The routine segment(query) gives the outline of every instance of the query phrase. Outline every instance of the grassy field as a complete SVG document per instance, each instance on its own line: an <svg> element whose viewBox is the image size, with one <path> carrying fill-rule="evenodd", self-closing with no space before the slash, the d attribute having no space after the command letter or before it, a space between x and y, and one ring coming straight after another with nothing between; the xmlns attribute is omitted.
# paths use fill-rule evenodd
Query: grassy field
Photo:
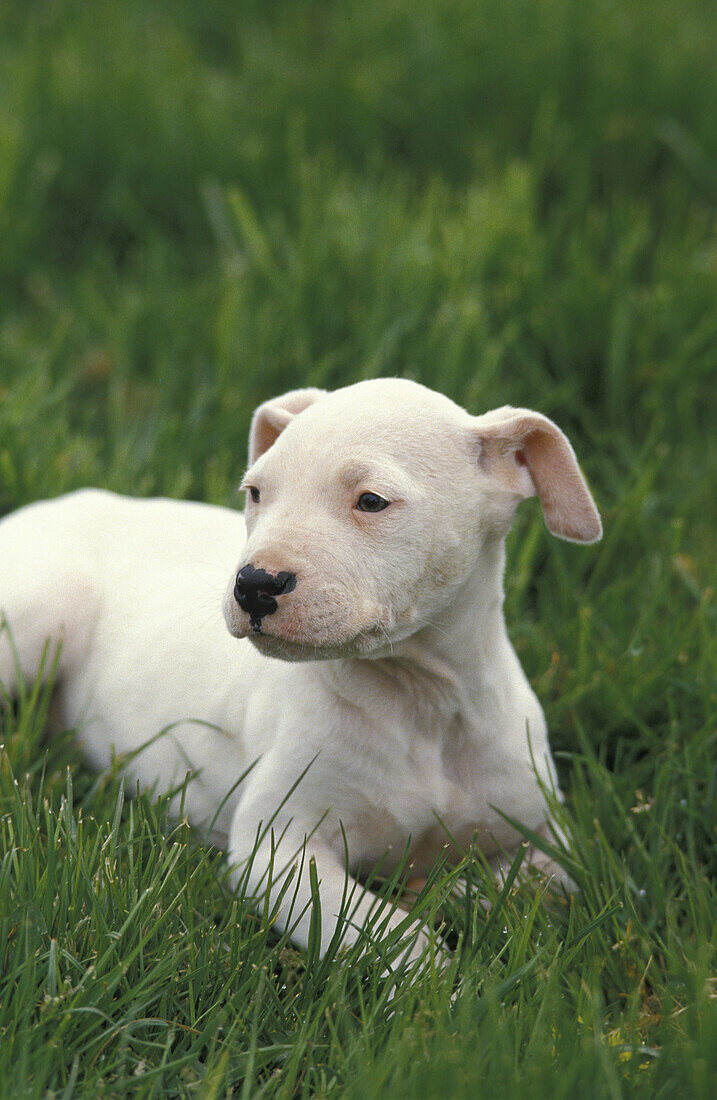
<svg viewBox="0 0 717 1100"><path fill-rule="evenodd" d="M495 888L479 865L466 866L465 902L447 901L443 913L457 946L451 969L387 989L376 950L356 959L305 958L231 894L223 860L147 796L124 801L117 775L92 775L68 737L42 744L47 694L31 686L3 715L0 769L0 1098L129 1096L423 1098L713 1097L717 1088L717 743L713 589L717 455L714 368L717 357L717 6L705 0L469 0L344 0L342 4L209 0L5 1L0 22L0 512L86 484L236 504L249 416L257 401L300 384L335 386L378 374L406 374L445 392L475 413L507 402L538 408L570 434L604 515L604 542L586 550L550 539L535 503L524 505L509 544L506 612L517 651L544 705L568 800L564 815L582 891L568 904L542 904L528 887ZM448 888L440 875L426 898L429 909ZM491 913L470 903L477 890L494 899Z"/></svg>

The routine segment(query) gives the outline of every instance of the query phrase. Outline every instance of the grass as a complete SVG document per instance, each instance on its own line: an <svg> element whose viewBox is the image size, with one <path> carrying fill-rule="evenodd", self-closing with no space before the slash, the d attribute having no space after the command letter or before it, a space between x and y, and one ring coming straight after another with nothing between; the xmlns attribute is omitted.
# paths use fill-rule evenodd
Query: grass
<svg viewBox="0 0 717 1100"><path fill-rule="evenodd" d="M377 947L350 959L304 957L228 889L225 862L148 795L124 799L118 774L92 775L69 736L43 742L48 694L35 685L3 710L0 774L0 1097L410 1097L712 1097L717 1079L715 662L713 593L716 453L713 381L717 325L717 134L710 105L717 95L717 9L701 0L503 2L447 0L420 9L406 0L348 0L343 5L139 0L24 4L7 0L0 20L0 512L86 484L236 504L250 413L259 400L299 384L334 386L377 374L407 374L445 392L475 412L509 402L541 409L568 430L604 514L605 540L588 551L550 540L534 505L524 505L510 541L506 607L513 641L546 712L568 800L564 814L581 892L568 904L542 903L528 886L495 887L478 864L463 867L463 895L445 899L451 881L438 874L422 901L429 913L440 904L457 949L449 971L386 986ZM472 901L479 890L494 900L491 915Z"/></svg>

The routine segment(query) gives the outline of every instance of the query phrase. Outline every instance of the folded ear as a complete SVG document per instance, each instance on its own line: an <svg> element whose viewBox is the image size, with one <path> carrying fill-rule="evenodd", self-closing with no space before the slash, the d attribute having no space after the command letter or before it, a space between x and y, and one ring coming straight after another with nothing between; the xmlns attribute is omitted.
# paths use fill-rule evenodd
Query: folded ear
<svg viewBox="0 0 717 1100"><path fill-rule="evenodd" d="M292 390L281 396L265 402L256 409L251 422L249 444L249 467L253 464L261 455L271 447L281 433L295 416L325 395L326 391L314 388Z"/></svg>
<svg viewBox="0 0 717 1100"><path fill-rule="evenodd" d="M573 449L564 433L548 418L531 410L505 407L475 418L480 447L480 466L497 487L520 499L537 494L541 502L547 528L556 536L571 541L590 543L601 539L602 531L600 516L579 467Z"/></svg>

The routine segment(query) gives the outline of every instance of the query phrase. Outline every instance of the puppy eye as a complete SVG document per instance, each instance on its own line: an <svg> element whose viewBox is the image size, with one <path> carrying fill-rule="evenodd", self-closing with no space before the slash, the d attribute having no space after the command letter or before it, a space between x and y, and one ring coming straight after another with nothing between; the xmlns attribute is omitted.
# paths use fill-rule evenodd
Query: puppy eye
<svg viewBox="0 0 717 1100"><path fill-rule="evenodd" d="M358 500L357 505L358 510L365 512L375 513L384 510L391 502L375 493L370 492L366 492L361 494Z"/></svg>
<svg viewBox="0 0 717 1100"><path fill-rule="evenodd" d="M260 499L260 493L259 489L255 486L246 486L246 489L249 493L253 502L258 503Z"/></svg>

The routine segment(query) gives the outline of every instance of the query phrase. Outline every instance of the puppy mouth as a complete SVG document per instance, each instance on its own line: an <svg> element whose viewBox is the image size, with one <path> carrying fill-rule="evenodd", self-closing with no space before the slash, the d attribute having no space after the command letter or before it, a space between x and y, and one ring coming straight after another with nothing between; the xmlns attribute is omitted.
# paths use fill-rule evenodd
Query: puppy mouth
<svg viewBox="0 0 717 1100"><path fill-rule="evenodd" d="M355 616L349 614L343 619L322 606L298 614L294 611L286 615L280 607L277 614L252 615L239 608L231 590L224 599L224 619L230 634L238 639L247 639L261 654L289 661L307 661L346 657L368 657L392 643L393 617L379 603L371 603Z"/></svg>
<svg viewBox="0 0 717 1100"><path fill-rule="evenodd" d="M386 635L380 625L373 625L345 638L329 641L309 639L298 636L289 638L279 632L274 632L267 626L260 623L252 626L252 630L245 637L264 655L288 661L307 661L366 656L386 641Z"/></svg>

